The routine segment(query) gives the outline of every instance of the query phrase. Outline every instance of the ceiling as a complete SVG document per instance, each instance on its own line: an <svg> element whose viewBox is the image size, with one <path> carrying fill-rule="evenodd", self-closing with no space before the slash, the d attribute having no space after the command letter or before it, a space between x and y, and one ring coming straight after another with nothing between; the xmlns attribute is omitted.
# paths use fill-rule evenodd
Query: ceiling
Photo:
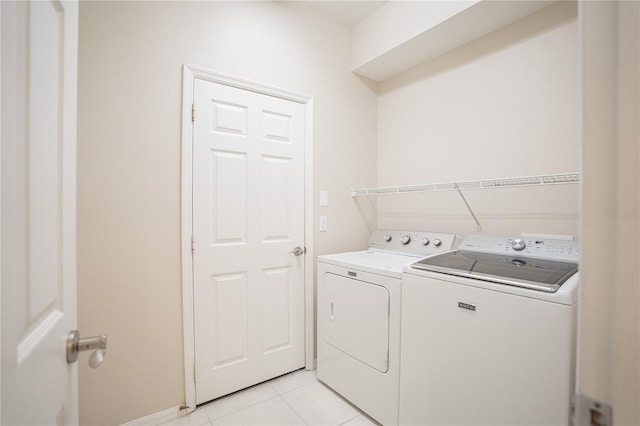
<svg viewBox="0 0 640 426"><path fill-rule="evenodd" d="M307 1L308 4L321 9L333 16L352 29L354 27L366 17L386 3L388 1L370 1L366 0L358 1L352 1L328 0L326 1Z"/></svg>

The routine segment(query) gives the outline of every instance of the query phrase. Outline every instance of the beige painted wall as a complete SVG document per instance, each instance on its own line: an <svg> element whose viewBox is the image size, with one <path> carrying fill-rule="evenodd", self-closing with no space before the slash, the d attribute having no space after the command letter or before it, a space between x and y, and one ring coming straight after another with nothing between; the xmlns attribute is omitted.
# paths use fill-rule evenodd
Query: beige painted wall
<svg viewBox="0 0 640 426"><path fill-rule="evenodd" d="M312 8L291 2L81 2L80 10L78 153L78 266L79 324L82 335L109 333L109 351L104 365L95 371L82 364L80 368L80 420L82 424L119 424L184 403L180 240L181 118L182 65L186 63L314 96L314 199L317 203L319 189L329 191L330 206L314 209L314 222L320 214L329 216L329 231L315 234L315 255L362 248L376 219L370 204L353 202L348 191L352 185L374 185L376 177L376 87L350 73L350 31Z"/></svg>
<svg viewBox="0 0 640 426"><path fill-rule="evenodd" d="M422 184L579 171L580 130L579 117L580 108L577 15L576 3L561 2L381 83L379 88L378 131L378 186ZM578 235L578 185L558 187L497 189L465 192L467 199L478 216L484 232L492 234L517 234L524 232ZM378 223L380 227L398 228L433 229L465 235L476 232L476 225L456 192L378 196Z"/></svg>
<svg viewBox="0 0 640 426"><path fill-rule="evenodd" d="M579 323L577 392L613 406L613 425L640 425L640 317L638 311L640 296L640 105L640 2L585 2L581 4L583 50L583 127L584 141L582 153L583 172L582 221L581 285Z"/></svg>
<svg viewBox="0 0 640 426"><path fill-rule="evenodd" d="M330 207L315 207L314 216L329 215L329 233L315 233L315 254L360 249L377 220L380 226L437 229L466 235L476 228L456 193L349 198L350 186L396 185L546 173L579 171L581 142L578 34L575 3L562 2L382 83L376 96L376 87L350 73L350 31L317 11L293 2L230 3L82 2L80 13L80 65L78 152L78 271L80 331L85 335L109 332L109 353L105 364L96 371L80 365L81 417L82 424L118 424L183 403L182 330L180 267L180 142L181 64L187 63L315 96L314 200L321 189L330 191ZM578 235L578 186L466 192L487 233L540 232ZM612 302L620 308L610 320L624 339L608 357L616 363L613 395L594 395L623 405L623 420L637 423L637 381L623 372L637 368L637 268L627 266ZM609 205L630 213L637 211L637 119L623 127L633 141L614 153L593 143L614 161L630 165L619 176L631 186L621 187L613 205L605 187L585 187L584 194L601 191L601 201L590 213L596 216ZM594 242L607 228L617 233L622 251L635 246L637 259L637 214L611 221L600 217L591 228ZM599 182L597 153L584 177ZM618 261L596 267L606 276ZM609 308L595 300L594 309ZM596 242L590 255L597 260ZM591 334L593 345L599 342L597 334Z"/></svg>

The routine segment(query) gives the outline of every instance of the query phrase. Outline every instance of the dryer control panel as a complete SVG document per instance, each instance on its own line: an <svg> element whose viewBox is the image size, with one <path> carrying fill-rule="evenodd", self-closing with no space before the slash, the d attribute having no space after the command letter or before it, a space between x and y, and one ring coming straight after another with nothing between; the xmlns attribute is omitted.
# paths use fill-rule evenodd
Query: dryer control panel
<svg viewBox="0 0 640 426"><path fill-rule="evenodd" d="M459 238L454 234L441 233L424 231L394 230L388 230L380 229L374 231L371 235L368 246L370 250L419 256L427 256L455 249Z"/></svg>

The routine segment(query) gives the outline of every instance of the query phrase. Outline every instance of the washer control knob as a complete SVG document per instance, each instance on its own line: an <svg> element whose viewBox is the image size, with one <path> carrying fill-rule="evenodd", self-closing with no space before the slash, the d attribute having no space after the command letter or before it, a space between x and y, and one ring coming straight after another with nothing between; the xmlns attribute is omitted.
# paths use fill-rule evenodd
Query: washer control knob
<svg viewBox="0 0 640 426"><path fill-rule="evenodd" d="M519 251L523 250L526 246L526 244L524 240L520 238L518 238L513 240L511 245L514 250Z"/></svg>
<svg viewBox="0 0 640 426"><path fill-rule="evenodd" d="M436 238L437 239L434 239L433 244L436 248L437 247L441 246L442 242L440 239Z"/></svg>
<svg viewBox="0 0 640 426"><path fill-rule="evenodd" d="M427 237L423 238L421 242L423 243L421 244L425 246L429 245L430 241L429 238L425 238Z"/></svg>
<svg viewBox="0 0 640 426"><path fill-rule="evenodd" d="M411 239L410 235L403 235L400 240L403 245L409 244L408 243L412 240Z"/></svg>
<svg viewBox="0 0 640 426"><path fill-rule="evenodd" d="M390 234L386 234L384 237L384 239L386 242L390 242L392 240L392 236Z"/></svg>

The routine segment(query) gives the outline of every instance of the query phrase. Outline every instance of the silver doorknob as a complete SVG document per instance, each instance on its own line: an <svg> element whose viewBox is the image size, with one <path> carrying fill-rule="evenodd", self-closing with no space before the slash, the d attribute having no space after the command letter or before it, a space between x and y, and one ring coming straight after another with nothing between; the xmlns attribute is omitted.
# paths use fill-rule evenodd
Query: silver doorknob
<svg viewBox="0 0 640 426"><path fill-rule="evenodd" d="M94 350L89 360L89 365L93 368L99 367L102 363L106 354L107 346L107 335L105 334L88 338L80 339L78 330L74 330L69 333L67 340L67 362L72 363L77 362L79 351Z"/></svg>
<svg viewBox="0 0 640 426"><path fill-rule="evenodd" d="M288 252L291 254L294 254L295 256L299 256L305 253L306 249L304 249L298 246L297 248L296 246L292 252Z"/></svg>

